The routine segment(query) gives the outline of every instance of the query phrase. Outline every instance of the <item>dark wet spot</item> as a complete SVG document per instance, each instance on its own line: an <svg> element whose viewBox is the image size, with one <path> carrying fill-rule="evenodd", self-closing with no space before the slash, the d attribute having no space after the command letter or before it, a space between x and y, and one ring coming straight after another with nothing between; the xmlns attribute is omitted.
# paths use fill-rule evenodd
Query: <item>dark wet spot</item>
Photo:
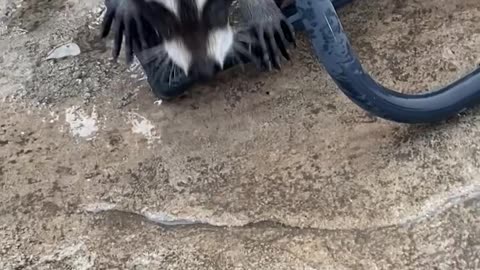
<svg viewBox="0 0 480 270"><path fill-rule="evenodd" d="M60 174L61 175L76 175L76 173L72 168L61 166L60 166L56 169L56 173Z"/></svg>
<svg viewBox="0 0 480 270"><path fill-rule="evenodd" d="M315 108L311 110L311 113L315 115L318 115L320 113L321 109L319 108Z"/></svg>
<svg viewBox="0 0 480 270"><path fill-rule="evenodd" d="M334 105L332 104L328 104L327 103L326 108L331 111L336 111L337 109L338 108Z"/></svg>
<svg viewBox="0 0 480 270"><path fill-rule="evenodd" d="M44 214L46 214L46 216L55 216L61 209L59 206L52 202L47 202L49 201L45 202L44 201L42 209L44 210Z"/></svg>
<svg viewBox="0 0 480 270"><path fill-rule="evenodd" d="M109 145L112 146L116 146L120 144L123 140L123 138L120 134L116 133L118 134L113 134L109 136Z"/></svg>

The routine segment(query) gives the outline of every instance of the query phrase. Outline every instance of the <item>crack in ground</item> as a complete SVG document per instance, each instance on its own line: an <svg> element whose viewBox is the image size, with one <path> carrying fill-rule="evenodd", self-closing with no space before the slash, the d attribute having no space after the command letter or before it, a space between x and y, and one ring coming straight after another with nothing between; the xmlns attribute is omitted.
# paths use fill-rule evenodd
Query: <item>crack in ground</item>
<svg viewBox="0 0 480 270"><path fill-rule="evenodd" d="M212 223L194 220L183 219L163 220L156 218L149 218L148 215L143 214L132 211L125 210L113 208L112 209L108 209L92 211L87 210L87 212L95 214L106 213L115 213L123 215L134 216L148 223L157 225L163 228L178 229L205 228L210 228L219 229L226 228L264 228L300 230L323 230L323 229L295 226L282 223L282 222L270 220L263 220L248 222L244 224L238 225L237 224L231 225L226 225L212 224Z"/></svg>
<svg viewBox="0 0 480 270"><path fill-rule="evenodd" d="M418 211L415 215L402 219L398 223L362 228L346 228L348 229L338 228L334 229L330 228L305 227L287 224L277 220L262 220L246 222L242 224L214 224L210 222L192 219L187 219L175 217L166 213L159 212L155 213L146 212L142 213L116 208L115 204L101 203L88 205L85 209L89 213L113 212L117 213L137 216L144 220L165 228L175 229L182 228L186 229L191 228L210 228L214 229L225 228L254 228L277 229L283 229L306 232L337 232L341 231L348 232L361 232L375 230L382 230L397 227L409 227L424 221L431 219L448 210L467 201L480 198L480 185L472 185L450 192L450 196L444 196L434 202L427 202L422 210Z"/></svg>

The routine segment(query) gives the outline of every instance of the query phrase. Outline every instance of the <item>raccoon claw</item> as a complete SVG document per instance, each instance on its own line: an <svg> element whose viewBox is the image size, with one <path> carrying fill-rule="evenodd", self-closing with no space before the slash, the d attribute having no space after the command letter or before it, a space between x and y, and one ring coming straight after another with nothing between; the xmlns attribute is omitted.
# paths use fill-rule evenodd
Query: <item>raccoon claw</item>
<svg viewBox="0 0 480 270"><path fill-rule="evenodd" d="M161 41L153 29L150 22L143 15L146 7L141 5L147 5L143 1L121 0L105 0L106 9L106 13L102 22L101 37L106 38L112 29L114 32L114 42L112 54L114 60L117 60L121 50L123 40L125 40L125 53L126 61L129 65L133 61L134 49L137 48L143 49L153 45L159 44ZM149 40L145 38L147 33Z"/></svg>
<svg viewBox="0 0 480 270"><path fill-rule="evenodd" d="M260 47L263 61L269 71L272 69L272 66L277 69L281 69L280 62L281 64L280 57L283 56L286 60L290 60L290 56L287 50L288 45L291 43L296 48L295 36L293 27L283 16L272 21L262 22L252 25L252 31Z"/></svg>
<svg viewBox="0 0 480 270"><path fill-rule="evenodd" d="M236 33L235 36L233 50L234 48L234 56L235 60L241 64L243 70L243 64L250 62L254 64L258 70L262 69L262 60L259 56L262 54L258 50L254 51L255 47L254 45L255 41L252 37L250 31L252 30L249 28L239 28Z"/></svg>

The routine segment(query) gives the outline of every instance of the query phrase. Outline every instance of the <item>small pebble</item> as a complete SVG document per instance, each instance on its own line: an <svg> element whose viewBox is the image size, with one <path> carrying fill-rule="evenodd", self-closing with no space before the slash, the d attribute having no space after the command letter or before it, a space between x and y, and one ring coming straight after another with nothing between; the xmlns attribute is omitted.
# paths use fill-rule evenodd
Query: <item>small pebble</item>
<svg viewBox="0 0 480 270"><path fill-rule="evenodd" d="M65 58L71 56L75 56L80 55L81 51L79 47L76 43L68 43L63 45L62 45L52 50L51 50L46 58L46 60L53 59L60 59Z"/></svg>

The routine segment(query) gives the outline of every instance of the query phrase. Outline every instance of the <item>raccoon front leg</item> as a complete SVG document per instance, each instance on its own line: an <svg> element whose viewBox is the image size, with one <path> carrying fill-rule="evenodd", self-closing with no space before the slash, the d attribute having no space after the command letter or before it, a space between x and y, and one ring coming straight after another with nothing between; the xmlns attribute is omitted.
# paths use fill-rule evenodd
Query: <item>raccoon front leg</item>
<svg viewBox="0 0 480 270"><path fill-rule="evenodd" d="M127 63L131 63L133 59L134 50L141 50L158 45L163 41L155 30L154 24L158 23L155 18L155 11L159 8L158 4L145 1L146 0L105 0L106 12L102 24L101 37L104 38L109 34L113 26L114 36L114 46L112 55L115 60L118 58L121 48L123 39L125 42L125 54Z"/></svg>
<svg viewBox="0 0 480 270"><path fill-rule="evenodd" d="M293 2L293 0L239 0L239 11L244 23L252 30L254 35L257 39L260 46L263 59L269 70L274 66L275 68L280 69L280 57L283 55L288 61L290 58L287 49L290 42L295 46L295 35L293 27L288 21L279 8L278 4L282 5Z"/></svg>

